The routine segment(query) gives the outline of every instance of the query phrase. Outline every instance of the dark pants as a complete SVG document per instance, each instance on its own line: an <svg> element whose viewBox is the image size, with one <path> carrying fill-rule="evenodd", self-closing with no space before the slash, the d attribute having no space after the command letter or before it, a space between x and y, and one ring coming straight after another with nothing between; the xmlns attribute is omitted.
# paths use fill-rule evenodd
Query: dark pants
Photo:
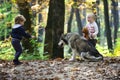
<svg viewBox="0 0 120 80"><path fill-rule="evenodd" d="M22 51L22 47L20 43L20 40L16 39L12 39L12 45L15 50L16 51L14 60L18 60L20 55L21 55Z"/></svg>
<svg viewBox="0 0 120 80"><path fill-rule="evenodd" d="M95 48L97 41L96 39L95 39L89 39L88 42L91 43Z"/></svg>

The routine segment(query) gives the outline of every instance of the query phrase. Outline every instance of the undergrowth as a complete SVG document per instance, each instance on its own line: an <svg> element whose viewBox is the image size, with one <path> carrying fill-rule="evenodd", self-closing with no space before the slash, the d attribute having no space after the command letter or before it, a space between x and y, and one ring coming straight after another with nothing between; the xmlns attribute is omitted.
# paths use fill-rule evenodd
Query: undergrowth
<svg viewBox="0 0 120 80"><path fill-rule="evenodd" d="M31 40L31 41L34 45L33 44L34 48L34 52L33 53L29 53L29 51L28 50L24 50L21 55L19 59L24 60L46 60L49 58L47 56L43 56L43 48L44 44L39 42L35 40ZM11 40L10 39L6 39L8 40L0 41L0 59L5 60L13 60L15 52L15 51L12 46L11 44Z"/></svg>
<svg viewBox="0 0 120 80"><path fill-rule="evenodd" d="M20 57L21 60L47 60L48 58L48 56L43 56L43 52L44 44L39 42L35 40L31 40L31 41L33 44L34 48L34 52L33 53L29 53L29 51L28 50L24 50L21 56ZM11 44L11 40L10 39L6 39L8 40L0 41L0 59L5 60L13 60L15 52ZM107 56L108 57L115 57L120 56L120 38L118 38L117 41L116 45L115 45L113 53L108 50L106 45L105 47L104 45L104 47L99 45L98 43L96 46L97 50L105 57ZM64 52L64 56L66 57L70 57L72 53L68 52L69 48L66 46L65 45Z"/></svg>
<svg viewBox="0 0 120 80"><path fill-rule="evenodd" d="M118 38L116 43L114 47L114 49L111 53L111 51L107 49L107 46L104 46L104 47L97 44L96 47L99 52L104 56L112 57L116 57L120 56L120 38Z"/></svg>

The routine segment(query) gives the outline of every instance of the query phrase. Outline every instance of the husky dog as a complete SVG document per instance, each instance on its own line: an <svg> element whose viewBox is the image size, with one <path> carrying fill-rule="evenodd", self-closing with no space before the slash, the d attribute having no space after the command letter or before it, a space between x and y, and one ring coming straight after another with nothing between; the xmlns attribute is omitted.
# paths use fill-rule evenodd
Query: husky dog
<svg viewBox="0 0 120 80"><path fill-rule="evenodd" d="M80 36L79 34L75 33L68 33L66 34L61 36L61 38L58 44L59 46L64 47L64 45L68 45L71 49L73 54L72 53L72 57L68 60L73 61L74 61L76 57L77 54L80 55L81 59L83 60L92 61L96 61L103 60L103 56L99 53L95 47L93 47L90 43L89 44L87 40L81 37Z"/></svg>

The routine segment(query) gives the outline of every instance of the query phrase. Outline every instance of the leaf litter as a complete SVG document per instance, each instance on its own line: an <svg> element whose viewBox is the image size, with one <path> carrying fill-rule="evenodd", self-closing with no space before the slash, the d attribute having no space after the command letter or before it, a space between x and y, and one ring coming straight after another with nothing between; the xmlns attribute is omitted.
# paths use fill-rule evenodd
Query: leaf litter
<svg viewBox="0 0 120 80"><path fill-rule="evenodd" d="M42 61L38 60L30 61L23 61L22 60L23 64L16 66L12 64L12 61L10 61L0 60L0 80L120 80L120 57L114 58L105 57L103 61L96 62L92 62L78 61L71 62L67 60L58 58L54 60Z"/></svg>

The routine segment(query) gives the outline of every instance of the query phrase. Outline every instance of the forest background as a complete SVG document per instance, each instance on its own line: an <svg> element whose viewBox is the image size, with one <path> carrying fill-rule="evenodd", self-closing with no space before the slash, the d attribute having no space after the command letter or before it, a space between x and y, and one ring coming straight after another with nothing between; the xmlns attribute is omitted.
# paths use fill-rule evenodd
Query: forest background
<svg viewBox="0 0 120 80"><path fill-rule="evenodd" d="M12 60L14 56L13 56L15 52L11 44L11 39L10 34L12 27L14 24L14 19L16 15L20 14L24 15L27 20L25 23L25 27L26 31L37 37L35 39L31 39L29 40L23 39L22 43L23 47L24 50L20 59L25 60L36 60L40 59L41 60L45 60L51 58L55 58L59 57L61 58L65 57L66 58L70 57L71 53L67 51L69 50L69 49L66 45L64 49L59 49L57 46L59 40L62 33L73 32L78 32L82 36L81 31L84 26L85 26L87 22L86 18L87 14L92 13L96 14L96 21L99 27L98 42L96 47L103 56L107 56L112 57L120 56L120 26L119 22L120 8L120 1L118 0L0 0L0 59L7 60Z"/></svg>

